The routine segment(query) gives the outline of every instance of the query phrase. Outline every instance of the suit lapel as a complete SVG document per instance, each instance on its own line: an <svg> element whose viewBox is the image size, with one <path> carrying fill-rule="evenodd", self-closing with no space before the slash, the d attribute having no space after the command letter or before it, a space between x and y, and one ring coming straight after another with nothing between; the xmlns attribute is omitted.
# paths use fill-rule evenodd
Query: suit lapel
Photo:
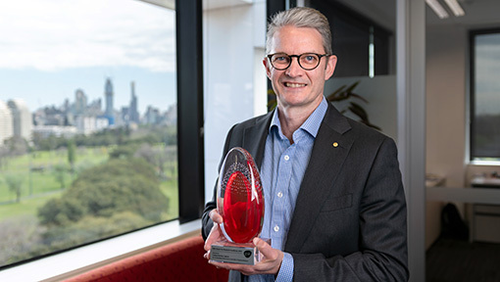
<svg viewBox="0 0 500 282"><path fill-rule="evenodd" d="M291 252L299 252L304 242L307 238L314 224L314 220L320 211L324 202L328 197L332 190L332 184L335 180L349 151L354 140L344 135L350 128L346 118L339 113L331 104L321 125L313 147L310 160L301 185L297 199L293 216L285 245L285 250Z"/></svg>
<svg viewBox="0 0 500 282"><path fill-rule="evenodd" d="M258 168L260 169L262 162L265 148L265 144L270 124L274 111L269 113L256 120L254 125L245 129L244 134L242 146L251 154Z"/></svg>

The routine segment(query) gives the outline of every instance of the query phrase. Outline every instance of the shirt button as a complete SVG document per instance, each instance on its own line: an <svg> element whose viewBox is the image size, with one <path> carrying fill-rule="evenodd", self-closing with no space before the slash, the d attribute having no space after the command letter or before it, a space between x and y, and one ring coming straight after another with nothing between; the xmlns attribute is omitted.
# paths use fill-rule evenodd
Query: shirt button
<svg viewBox="0 0 500 282"><path fill-rule="evenodd" d="M288 161L290 157L287 155L285 155L284 158L287 162Z"/></svg>
<svg viewBox="0 0 500 282"><path fill-rule="evenodd" d="M277 225L273 228L275 232L278 232L280 228L279 227L278 225Z"/></svg>
<svg viewBox="0 0 500 282"><path fill-rule="evenodd" d="M282 192L278 192L277 195L280 199L281 198L283 197L283 193Z"/></svg>

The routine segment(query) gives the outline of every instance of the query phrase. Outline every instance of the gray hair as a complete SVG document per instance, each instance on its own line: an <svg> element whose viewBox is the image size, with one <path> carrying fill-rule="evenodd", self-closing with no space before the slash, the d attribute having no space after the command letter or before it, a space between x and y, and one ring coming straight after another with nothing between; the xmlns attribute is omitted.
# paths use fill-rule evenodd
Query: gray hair
<svg viewBox="0 0 500 282"><path fill-rule="evenodd" d="M333 54L332 45L332 36L328 19L321 13L313 8L301 7L296 7L289 10L283 11L276 14L272 17L268 27L266 42L266 53L269 53L270 49L271 40L277 31L284 26L292 26L302 28L314 28L321 34L323 41L323 47L327 55L328 54Z"/></svg>

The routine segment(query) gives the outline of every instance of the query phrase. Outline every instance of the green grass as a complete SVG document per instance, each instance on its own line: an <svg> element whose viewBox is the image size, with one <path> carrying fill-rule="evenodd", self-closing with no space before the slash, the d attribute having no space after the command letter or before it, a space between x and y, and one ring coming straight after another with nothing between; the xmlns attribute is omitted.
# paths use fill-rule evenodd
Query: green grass
<svg viewBox="0 0 500 282"><path fill-rule="evenodd" d="M36 216L38 208L51 198L60 196L64 190L62 189L61 185L57 180L52 167L56 165L67 165L69 169L66 150L50 151L37 152L33 154L21 156L9 159L6 165L0 168L0 221L10 218L29 215ZM165 196L169 199L169 205L168 210L164 217L164 220L170 220L178 217L178 196L177 163L165 163L165 169L168 180L161 182L160 189ZM82 170L107 161L108 157L108 148L104 147L97 147L95 148L78 148L76 151L76 160L75 167L76 171ZM8 188L5 178L8 175L14 175L22 178L21 199L20 203L15 202L17 196ZM72 175L69 171L64 175L65 181L65 187L69 187L76 175ZM43 167L43 171L30 171L30 167L41 168Z"/></svg>
<svg viewBox="0 0 500 282"><path fill-rule="evenodd" d="M15 200L16 196L9 188L5 180L6 175L14 175L22 178L21 198L42 193L59 190L62 188L60 183L57 180L54 172L53 167L57 165L64 165L70 168L67 158L67 154L66 150L61 150L56 152L52 151L44 151L8 159L6 165L0 169L0 203L8 201ZM81 169L101 163L108 159L107 148L100 148L79 148L76 152L76 160L75 167L77 171ZM68 171L64 174L65 186L68 187L75 176ZM43 168L43 171L30 171L30 168Z"/></svg>
<svg viewBox="0 0 500 282"><path fill-rule="evenodd" d="M36 217L38 208L44 205L46 201L52 198L57 197L61 195L62 191L58 191L50 193L41 195L31 198L23 199L18 203L15 202L7 204L0 205L0 222L4 220L28 215Z"/></svg>
<svg viewBox="0 0 500 282"><path fill-rule="evenodd" d="M163 181L160 185L160 189L163 194L169 199L169 203L168 210L166 216L163 220L170 220L176 218L178 218L179 214L178 188L177 181L177 180L173 181Z"/></svg>

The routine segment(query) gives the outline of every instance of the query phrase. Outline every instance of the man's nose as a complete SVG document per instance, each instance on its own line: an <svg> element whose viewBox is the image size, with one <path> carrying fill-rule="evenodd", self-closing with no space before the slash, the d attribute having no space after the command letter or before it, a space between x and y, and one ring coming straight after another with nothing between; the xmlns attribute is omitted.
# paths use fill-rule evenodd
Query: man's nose
<svg viewBox="0 0 500 282"><path fill-rule="evenodd" d="M295 77L299 75L300 75L303 70L301 66L299 64L299 58L295 57L292 57L290 66L288 67L285 74L291 77Z"/></svg>

